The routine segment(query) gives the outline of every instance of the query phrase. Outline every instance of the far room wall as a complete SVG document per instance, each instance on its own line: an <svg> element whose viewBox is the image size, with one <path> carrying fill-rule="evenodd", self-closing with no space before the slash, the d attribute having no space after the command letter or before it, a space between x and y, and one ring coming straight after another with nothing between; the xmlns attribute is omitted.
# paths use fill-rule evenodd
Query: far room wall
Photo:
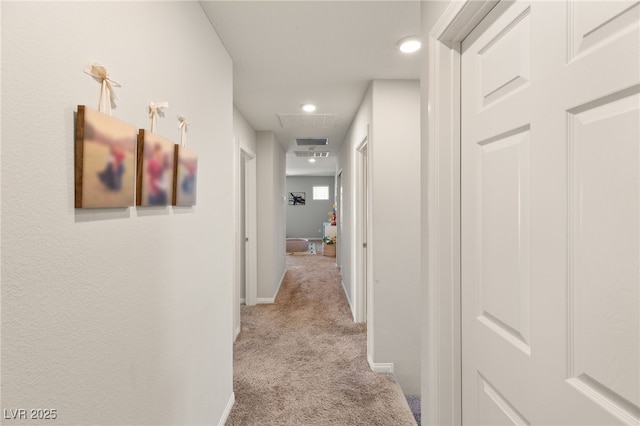
<svg viewBox="0 0 640 426"><path fill-rule="evenodd" d="M288 176L286 179L287 199L291 197L290 192L304 192L306 196L306 200L305 205L291 205L288 200L287 211L287 219L286 234L287 238L322 238L323 234L323 223L329 221L329 213L334 202L334 194L335 190L334 177L318 176ZM313 186L325 186L329 187L329 200L313 200Z"/></svg>

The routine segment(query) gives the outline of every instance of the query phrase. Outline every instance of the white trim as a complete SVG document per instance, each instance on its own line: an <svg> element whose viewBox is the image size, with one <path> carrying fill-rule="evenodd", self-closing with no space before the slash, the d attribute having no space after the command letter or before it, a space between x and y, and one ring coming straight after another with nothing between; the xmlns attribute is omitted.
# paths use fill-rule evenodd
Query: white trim
<svg viewBox="0 0 640 426"><path fill-rule="evenodd" d="M286 275L287 269L285 268L279 283L273 297L269 298L262 298L258 297L256 300L256 304L271 304L275 303L275 300L282 284Z"/></svg>
<svg viewBox="0 0 640 426"><path fill-rule="evenodd" d="M234 332L234 343L240 333L241 329L241 326L240 326L236 327L236 328Z"/></svg>
<svg viewBox="0 0 640 426"><path fill-rule="evenodd" d="M342 183L343 177L343 168L340 168L336 173L334 179L334 204L337 208L337 212L338 220L336 224L337 228L336 229L337 242L336 243L336 264L341 271L342 269L342 252L343 250L341 245L342 237L342 218L343 210L342 201L344 201L340 199L340 188ZM349 298L350 307L351 306L351 302ZM353 308L352 311L353 314Z"/></svg>
<svg viewBox="0 0 640 426"><path fill-rule="evenodd" d="M219 421L218 426L224 426L226 423L232 409L235 403L235 395L233 391L230 396L226 406Z"/></svg>
<svg viewBox="0 0 640 426"><path fill-rule="evenodd" d="M367 233L368 229L364 229L363 223L368 222L364 220L363 214L367 210L363 204L363 191L370 187L369 171L370 167L364 167L363 151L367 150L367 166L370 166L369 135L369 126L367 126L367 134L355 150L356 167L355 190L356 199L355 206L355 226L356 234L354 252L355 256L355 271L354 269L355 283L354 302L356 322L367 322L368 318L367 308L369 305L367 302L369 286L367 282L369 277L362 273L365 263L363 245L365 241L370 242ZM367 188L364 187L363 174L363 167L367 171ZM367 341L370 342L370 327L367 327ZM367 191L367 203L369 206L370 191ZM370 264L371 257L369 254L368 259Z"/></svg>
<svg viewBox="0 0 640 426"><path fill-rule="evenodd" d="M371 371L378 373L389 373L393 374L394 372L394 363L377 363L373 362L372 358L368 356L368 363L370 367Z"/></svg>
<svg viewBox="0 0 640 426"><path fill-rule="evenodd" d="M240 298L240 304L246 304L246 302L245 298Z"/></svg>
<svg viewBox="0 0 640 426"><path fill-rule="evenodd" d="M256 170L257 166L257 162L256 155L249 150L241 146L241 156L243 152L248 160L245 163L245 203L246 227L247 231L246 236L248 238L246 258L246 274L245 278L246 282L245 294L246 304L250 306L256 303L257 293L257 212L256 208L257 192Z"/></svg>
<svg viewBox="0 0 640 426"><path fill-rule="evenodd" d="M342 287L346 297L349 307L351 311L354 322L356 322L356 319L355 314L351 300L345 286L344 281L345 280L341 280Z"/></svg>
<svg viewBox="0 0 640 426"><path fill-rule="evenodd" d="M234 260L233 279L232 322L234 335L233 342L236 338L235 330L240 326L240 306L241 302L240 298L241 276L241 233L240 226L241 220L240 216L241 206L241 188L240 182L241 158L240 143L239 139L234 137L233 168L233 192L234 238Z"/></svg>
<svg viewBox="0 0 640 426"><path fill-rule="evenodd" d="M428 377L427 388L423 390L423 424L428 425L460 425L462 421L460 291L460 83L460 43L495 5L496 1L463 0L451 2L430 33L428 42L429 58L428 105L428 134L426 170L428 174L427 199L427 210L426 297L427 320L424 347L426 360L422 374Z"/></svg>

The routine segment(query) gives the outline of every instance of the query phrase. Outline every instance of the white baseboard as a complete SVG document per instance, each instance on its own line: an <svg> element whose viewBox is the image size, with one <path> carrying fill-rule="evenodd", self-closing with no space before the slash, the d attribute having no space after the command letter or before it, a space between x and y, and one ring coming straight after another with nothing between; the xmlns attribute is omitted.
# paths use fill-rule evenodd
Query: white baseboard
<svg viewBox="0 0 640 426"><path fill-rule="evenodd" d="M285 268L282 275L279 283L273 297L274 301L278 293L283 282L287 271L286 266Z"/></svg>
<svg viewBox="0 0 640 426"><path fill-rule="evenodd" d="M394 372L394 364L392 363L376 363L369 357L368 356L368 361L370 368L373 372L382 373L389 373L393 374Z"/></svg>
<svg viewBox="0 0 640 426"><path fill-rule="evenodd" d="M240 298L240 304L246 304L246 298Z"/></svg>
<svg viewBox="0 0 640 426"><path fill-rule="evenodd" d="M234 334L234 343L240 333L241 329L241 326L237 326L239 327L236 327Z"/></svg>
<svg viewBox="0 0 640 426"><path fill-rule="evenodd" d="M350 296L347 291L343 280L341 280L342 287L348 302L348 304L350 308L354 322L356 321L355 312L353 308Z"/></svg>
<svg viewBox="0 0 640 426"><path fill-rule="evenodd" d="M229 416L235 402L235 396L234 392L232 392L218 424L218 426L224 426Z"/></svg>
<svg viewBox="0 0 640 426"><path fill-rule="evenodd" d="M279 282L273 297L271 298L262 298L258 297L256 300L256 304L273 304L283 282L287 271L286 267Z"/></svg>

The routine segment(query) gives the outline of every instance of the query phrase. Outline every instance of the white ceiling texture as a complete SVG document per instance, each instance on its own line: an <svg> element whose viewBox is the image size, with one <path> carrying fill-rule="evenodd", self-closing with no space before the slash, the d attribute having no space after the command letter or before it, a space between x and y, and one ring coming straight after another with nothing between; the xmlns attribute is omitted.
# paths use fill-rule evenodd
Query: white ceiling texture
<svg viewBox="0 0 640 426"><path fill-rule="evenodd" d="M234 104L256 131L273 131L287 154L287 175L335 175L335 158L369 84L373 79L419 79L419 52L412 55L403 54L397 49L396 42L405 37L420 34L420 1L394 1L201 1L202 7L231 55L234 65ZM305 158L297 158L294 151L308 151L308 147L297 147L295 138L329 138L328 147L314 147L315 151L330 151L329 158L319 158L312 164ZM303 103L314 103L318 109L312 113L305 113L300 109Z"/></svg>

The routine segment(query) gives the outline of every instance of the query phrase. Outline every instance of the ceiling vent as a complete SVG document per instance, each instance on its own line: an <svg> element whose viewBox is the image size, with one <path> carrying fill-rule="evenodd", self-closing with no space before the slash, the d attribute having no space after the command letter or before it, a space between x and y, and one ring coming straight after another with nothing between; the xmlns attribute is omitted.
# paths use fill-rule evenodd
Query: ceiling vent
<svg viewBox="0 0 640 426"><path fill-rule="evenodd" d="M326 158L330 155L329 151L295 151L296 157L309 158Z"/></svg>
<svg viewBox="0 0 640 426"><path fill-rule="evenodd" d="M295 143L299 146L324 146L328 145L328 138L297 138Z"/></svg>
<svg viewBox="0 0 640 426"><path fill-rule="evenodd" d="M336 115L330 114L278 114L282 128L335 128Z"/></svg>

